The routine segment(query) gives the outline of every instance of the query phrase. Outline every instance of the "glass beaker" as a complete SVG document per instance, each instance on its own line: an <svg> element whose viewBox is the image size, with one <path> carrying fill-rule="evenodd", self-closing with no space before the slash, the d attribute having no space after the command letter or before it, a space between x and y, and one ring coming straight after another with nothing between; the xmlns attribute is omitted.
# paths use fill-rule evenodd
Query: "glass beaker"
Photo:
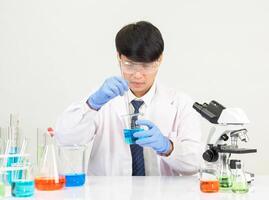
<svg viewBox="0 0 269 200"><path fill-rule="evenodd" d="M17 197L29 197L33 196L34 192L34 182L32 174L32 169L33 167L27 161L26 163L22 162L24 163L14 164L13 167L17 167L18 169L13 172L12 185L12 196Z"/></svg>
<svg viewBox="0 0 269 200"><path fill-rule="evenodd" d="M135 141L138 139L133 136L133 134L136 132L143 131L144 129L136 124L135 122L138 118L138 117L142 116L142 113L137 113L133 114L130 114L122 115L122 120L124 128L123 130L124 138L125 143L130 144L135 144Z"/></svg>
<svg viewBox="0 0 269 200"><path fill-rule="evenodd" d="M237 193L247 193L249 190L248 186L244 172L243 167L243 165L241 161L237 161L235 164L235 172L233 178L232 192Z"/></svg>
<svg viewBox="0 0 269 200"><path fill-rule="evenodd" d="M219 182L217 172L217 165L214 163L210 163L206 162L202 168L200 170L200 190L203 192L209 193L218 192L219 190Z"/></svg>
<svg viewBox="0 0 269 200"><path fill-rule="evenodd" d="M56 152L56 148L54 142L53 135L52 133L48 131L46 135L46 139L47 143L44 148L38 168L37 176L35 178L35 187L39 190L48 190L46 191L54 190L58 190L63 188L65 183L65 177L59 174L59 170L57 161L58 161Z"/></svg>
<svg viewBox="0 0 269 200"><path fill-rule="evenodd" d="M229 159L227 154L225 153L220 153L220 168L219 179L220 189L223 190L227 190L231 189L232 185L232 176L229 164Z"/></svg>
<svg viewBox="0 0 269 200"><path fill-rule="evenodd" d="M86 157L86 146L81 145L72 145L68 146L59 146L59 156L61 163L60 168L61 174L65 175L66 181L65 187L69 187L80 186L84 185L86 176L85 169L86 165L85 161Z"/></svg>

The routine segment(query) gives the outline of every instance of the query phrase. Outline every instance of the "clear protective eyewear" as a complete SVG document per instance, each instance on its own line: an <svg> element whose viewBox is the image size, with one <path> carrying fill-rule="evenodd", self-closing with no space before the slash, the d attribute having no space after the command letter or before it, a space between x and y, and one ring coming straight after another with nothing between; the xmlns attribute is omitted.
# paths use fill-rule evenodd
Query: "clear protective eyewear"
<svg viewBox="0 0 269 200"><path fill-rule="evenodd" d="M123 72L129 74L133 74L137 71L141 72L143 74L147 74L154 73L158 67L159 63L159 61L150 62L148 63L138 62L126 61L120 60L120 65L122 69Z"/></svg>

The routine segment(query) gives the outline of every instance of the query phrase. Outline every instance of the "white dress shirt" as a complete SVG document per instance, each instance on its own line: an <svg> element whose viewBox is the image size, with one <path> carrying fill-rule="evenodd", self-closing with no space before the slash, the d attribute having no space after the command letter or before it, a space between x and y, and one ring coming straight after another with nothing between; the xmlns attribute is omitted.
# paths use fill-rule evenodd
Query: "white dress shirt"
<svg viewBox="0 0 269 200"><path fill-rule="evenodd" d="M172 89L168 89L156 83L151 88L143 97L139 98L135 97L130 90L123 96L119 96L111 100L101 107L100 111L95 111L88 106L85 99L68 107L62 115L60 116L56 125L56 133L55 137L61 145L80 144L78 145L86 144L93 142L88 168L88 175L132 175L132 160L130 146L124 142L123 130L126 126L121 116L129 113L133 113L134 110L130 102L135 99L142 99L144 103L139 110L143 114L142 118L149 120L155 124L160 130L164 136L168 137L174 143L174 151L167 157L158 155L153 149L145 147L144 149L145 169L146 175L162 175L166 176L175 175L190 175L197 172L200 166L201 156L201 133L198 113L192 108L193 102L186 94L179 94Z"/></svg>

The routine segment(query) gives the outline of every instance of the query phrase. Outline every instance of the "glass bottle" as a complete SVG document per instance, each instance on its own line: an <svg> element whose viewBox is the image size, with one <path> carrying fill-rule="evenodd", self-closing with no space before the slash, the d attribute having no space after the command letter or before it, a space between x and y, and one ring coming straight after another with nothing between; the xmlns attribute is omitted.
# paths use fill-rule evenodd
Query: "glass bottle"
<svg viewBox="0 0 269 200"><path fill-rule="evenodd" d="M200 190L203 192L209 193L218 192L219 190L219 181L217 175L217 167L215 163L211 163L205 162L203 167L200 170Z"/></svg>
<svg viewBox="0 0 269 200"><path fill-rule="evenodd" d="M247 193L249 190L245 175L243 169L243 165L240 160L235 163L235 172L233 178L232 192L237 193Z"/></svg>
<svg viewBox="0 0 269 200"><path fill-rule="evenodd" d="M231 189L232 185L232 176L229 164L229 159L227 154L225 153L221 153L220 156L220 166L219 179L220 189L223 190L227 190Z"/></svg>

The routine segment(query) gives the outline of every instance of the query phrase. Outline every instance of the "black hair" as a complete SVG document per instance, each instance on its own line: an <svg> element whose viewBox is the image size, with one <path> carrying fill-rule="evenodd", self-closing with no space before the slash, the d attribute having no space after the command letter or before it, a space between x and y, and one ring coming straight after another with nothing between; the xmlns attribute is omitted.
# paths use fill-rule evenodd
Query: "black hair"
<svg viewBox="0 0 269 200"><path fill-rule="evenodd" d="M115 40L117 50L120 56L123 55L129 59L136 62L152 62L158 59L162 53L164 49L164 42L161 34L159 30L155 26L148 22L144 21L139 21L139 22L126 25L117 33Z"/></svg>

